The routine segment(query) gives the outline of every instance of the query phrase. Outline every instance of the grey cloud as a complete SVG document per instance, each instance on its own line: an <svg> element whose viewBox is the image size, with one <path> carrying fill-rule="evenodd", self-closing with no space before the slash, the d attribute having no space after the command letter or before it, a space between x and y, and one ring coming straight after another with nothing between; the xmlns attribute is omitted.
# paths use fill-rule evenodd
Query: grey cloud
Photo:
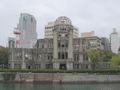
<svg viewBox="0 0 120 90"><path fill-rule="evenodd" d="M95 30L96 34L99 36L104 36L109 37L109 35L114 27L116 27L120 32L120 9L119 11L120 5L120 0L1 0L0 3L0 12L1 10L0 19L0 32L1 30L0 37L0 45L6 45L8 37L13 36L14 36L12 33L14 28L17 24L19 20L20 13L25 12L34 15L37 21L37 26L38 38L43 38L44 36L44 27L49 21L53 21L58 17L62 15L62 16L64 15L70 18L75 26L79 27L80 32Z"/></svg>

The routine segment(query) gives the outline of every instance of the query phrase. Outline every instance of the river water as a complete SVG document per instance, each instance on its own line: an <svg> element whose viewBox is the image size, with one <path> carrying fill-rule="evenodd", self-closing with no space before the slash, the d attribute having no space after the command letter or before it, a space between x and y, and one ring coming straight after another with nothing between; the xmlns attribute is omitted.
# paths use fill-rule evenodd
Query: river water
<svg viewBox="0 0 120 90"><path fill-rule="evenodd" d="M21 83L15 83L17 84L13 83L0 83L0 90L120 90L120 83L116 84L33 84L27 83L29 84Z"/></svg>

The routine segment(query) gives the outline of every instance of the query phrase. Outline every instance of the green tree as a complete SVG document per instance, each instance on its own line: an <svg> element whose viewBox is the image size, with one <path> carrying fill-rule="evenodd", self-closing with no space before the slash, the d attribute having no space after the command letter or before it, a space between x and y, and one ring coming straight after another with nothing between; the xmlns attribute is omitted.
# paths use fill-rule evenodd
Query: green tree
<svg viewBox="0 0 120 90"><path fill-rule="evenodd" d="M91 63L91 67L93 71L95 69L98 62L99 62L100 54L100 50L99 50L95 48L89 48L87 51L88 58L90 58Z"/></svg>
<svg viewBox="0 0 120 90"><path fill-rule="evenodd" d="M102 50L100 51L101 55L100 53L101 61L104 62L110 62L112 58L113 54L114 55L111 51L106 51Z"/></svg>
<svg viewBox="0 0 120 90"><path fill-rule="evenodd" d="M0 65L6 65L4 66L8 65L8 63L9 53L7 48L1 48L0 51Z"/></svg>
<svg viewBox="0 0 120 90"><path fill-rule="evenodd" d="M111 64L112 68L117 69L119 69L120 67L120 53L117 54L112 57Z"/></svg>

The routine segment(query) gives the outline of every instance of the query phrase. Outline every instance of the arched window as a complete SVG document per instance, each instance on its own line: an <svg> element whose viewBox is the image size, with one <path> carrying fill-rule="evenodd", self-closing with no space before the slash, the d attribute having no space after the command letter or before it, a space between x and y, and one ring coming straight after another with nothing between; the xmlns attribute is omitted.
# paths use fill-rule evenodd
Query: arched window
<svg viewBox="0 0 120 90"><path fill-rule="evenodd" d="M58 59L60 59L60 52L58 52Z"/></svg>
<svg viewBox="0 0 120 90"><path fill-rule="evenodd" d="M62 47L64 47L64 44L62 44Z"/></svg>
<svg viewBox="0 0 120 90"><path fill-rule="evenodd" d="M68 59L68 54L69 53L65 52L65 59Z"/></svg>
<svg viewBox="0 0 120 90"><path fill-rule="evenodd" d="M60 42L58 42L58 47L60 47Z"/></svg>
<svg viewBox="0 0 120 90"><path fill-rule="evenodd" d="M62 59L65 59L64 54L63 52L62 55Z"/></svg>

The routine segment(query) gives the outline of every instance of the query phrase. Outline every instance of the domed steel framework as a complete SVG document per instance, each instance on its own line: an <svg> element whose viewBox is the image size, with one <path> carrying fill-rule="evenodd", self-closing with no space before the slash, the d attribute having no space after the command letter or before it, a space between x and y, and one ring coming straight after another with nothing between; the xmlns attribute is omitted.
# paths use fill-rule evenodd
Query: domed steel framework
<svg viewBox="0 0 120 90"><path fill-rule="evenodd" d="M65 24L72 25L72 23L70 19L64 16L60 16L62 17L58 17L55 22L55 25Z"/></svg>

